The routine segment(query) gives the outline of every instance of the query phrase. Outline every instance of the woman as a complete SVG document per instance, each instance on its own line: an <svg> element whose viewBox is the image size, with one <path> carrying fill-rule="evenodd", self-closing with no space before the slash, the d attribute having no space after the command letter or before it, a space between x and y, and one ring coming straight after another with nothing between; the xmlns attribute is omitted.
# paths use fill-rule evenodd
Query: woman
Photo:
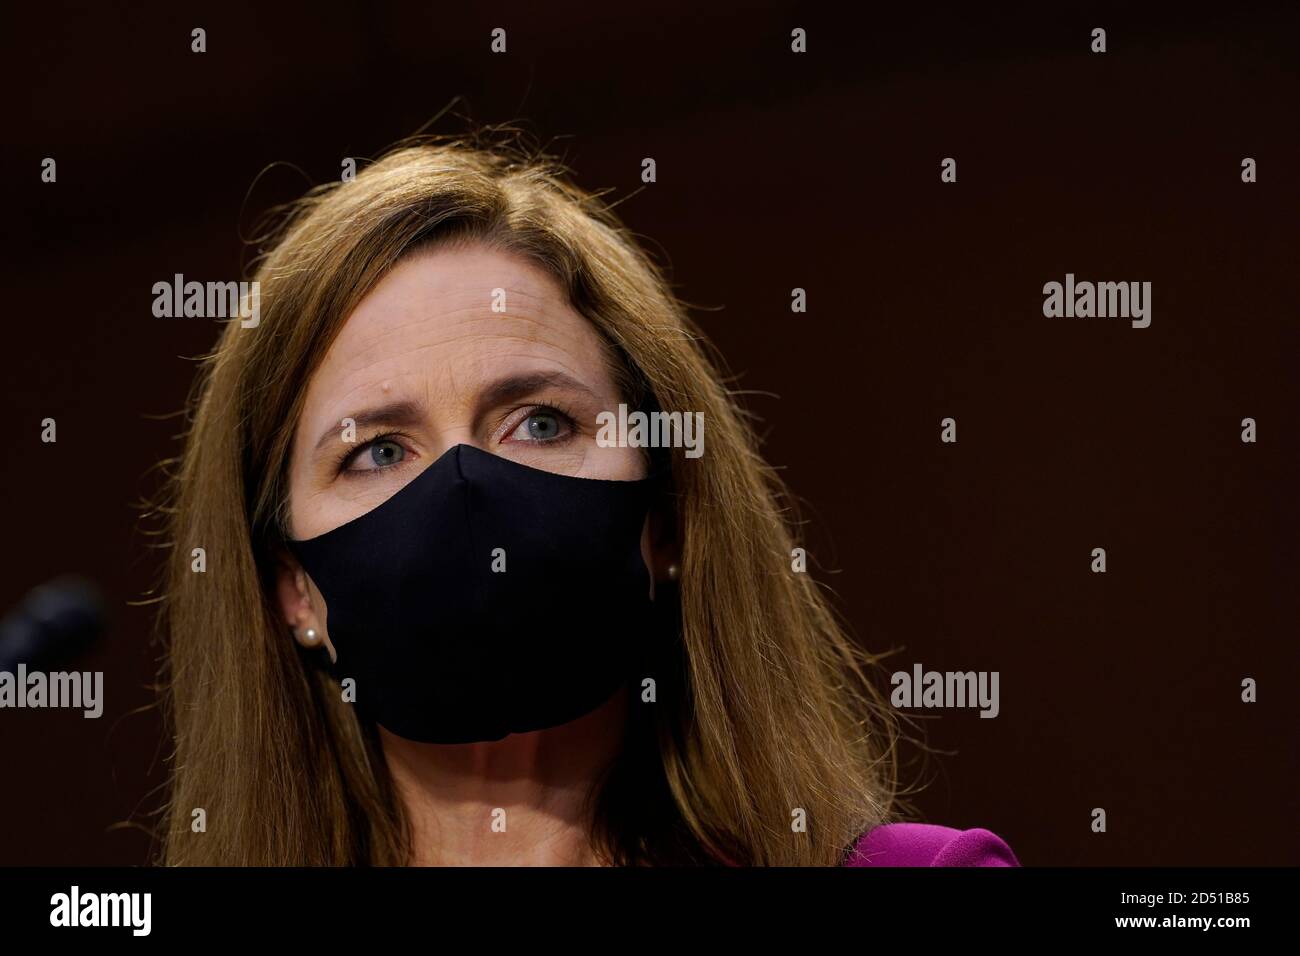
<svg viewBox="0 0 1300 956"><path fill-rule="evenodd" d="M169 864L266 865L542 864L547 865L1015 863L992 833L898 824L896 720L867 676L872 662L845 637L809 576L796 571L781 482L765 464L703 341L659 271L601 200L570 185L554 162L514 150L428 138L396 150L349 181L314 190L292 209L257 268L260 322L230 322L196 382L186 443L164 505L174 552L165 580L165 702L175 749L160 861ZM666 426L648 431L609 428L639 413ZM693 451L681 422L701 424Z"/></svg>

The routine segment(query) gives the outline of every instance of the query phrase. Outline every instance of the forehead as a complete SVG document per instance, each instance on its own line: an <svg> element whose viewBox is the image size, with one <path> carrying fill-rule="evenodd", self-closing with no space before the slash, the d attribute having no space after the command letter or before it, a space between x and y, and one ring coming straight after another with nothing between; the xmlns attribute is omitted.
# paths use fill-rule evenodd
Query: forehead
<svg viewBox="0 0 1300 956"><path fill-rule="evenodd" d="M387 395L397 388L414 387L431 402L468 400L475 384L513 370L561 370L597 389L610 382L607 355L599 332L567 302L557 282L538 266L518 255L476 245L422 251L396 265L358 305L329 349L308 390L307 406L329 415L336 405L359 399L378 388Z"/></svg>

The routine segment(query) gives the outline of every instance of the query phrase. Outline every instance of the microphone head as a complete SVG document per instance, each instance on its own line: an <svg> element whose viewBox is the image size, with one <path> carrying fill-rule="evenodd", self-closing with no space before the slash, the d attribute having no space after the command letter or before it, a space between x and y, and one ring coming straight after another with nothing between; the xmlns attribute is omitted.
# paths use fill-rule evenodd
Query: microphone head
<svg viewBox="0 0 1300 956"><path fill-rule="evenodd" d="M31 670L38 670L78 654L103 633L107 623L102 592L91 580L77 575L64 575L33 588L18 606L0 620L0 670L13 672L19 662Z"/></svg>

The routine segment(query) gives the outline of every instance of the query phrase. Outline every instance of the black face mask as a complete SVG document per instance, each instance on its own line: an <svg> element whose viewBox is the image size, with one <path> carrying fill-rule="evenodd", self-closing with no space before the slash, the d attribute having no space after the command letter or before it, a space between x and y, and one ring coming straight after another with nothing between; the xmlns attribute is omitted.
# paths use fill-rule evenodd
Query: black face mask
<svg viewBox="0 0 1300 956"><path fill-rule="evenodd" d="M467 445L456 445L374 510L322 535L287 543L326 600L328 636L338 655L330 670L337 679L354 678L357 710L398 736L415 741L446 744L488 741L571 722L607 702L644 662L653 621L649 574L640 551L641 534L657 480L613 481L564 476L528 467Z"/></svg>

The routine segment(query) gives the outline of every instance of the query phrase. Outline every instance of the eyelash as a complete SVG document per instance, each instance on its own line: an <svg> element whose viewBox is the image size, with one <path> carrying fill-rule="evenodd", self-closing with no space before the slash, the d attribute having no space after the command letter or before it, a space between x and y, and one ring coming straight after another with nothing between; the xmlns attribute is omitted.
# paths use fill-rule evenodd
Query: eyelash
<svg viewBox="0 0 1300 956"><path fill-rule="evenodd" d="M388 470L388 468L365 469L354 471L348 467L359 455L374 445L404 437L400 432L390 431L372 436L363 443L341 455L337 460L336 469L338 474L351 477L358 477ZM521 420L520 425L534 415L541 413L553 413L562 419L569 428L569 433L561 437L546 439L532 439L531 444L544 445L561 443L574 437L576 423L571 413L555 403L530 406L528 414Z"/></svg>
<svg viewBox="0 0 1300 956"><path fill-rule="evenodd" d="M336 468L338 474L349 476L356 476L379 471L387 469L368 469L357 471L350 470L350 464L363 452L378 443L402 437L400 432L384 432L374 436L351 450L344 453L338 458Z"/></svg>
<svg viewBox="0 0 1300 956"><path fill-rule="evenodd" d="M547 445L563 443L571 439L575 436L577 426L573 415L556 404L539 404L528 407L528 413L519 421L520 426L531 417L540 413L550 413L561 419L568 429L567 434L558 437L547 439L531 439L529 443L539 445Z"/></svg>

